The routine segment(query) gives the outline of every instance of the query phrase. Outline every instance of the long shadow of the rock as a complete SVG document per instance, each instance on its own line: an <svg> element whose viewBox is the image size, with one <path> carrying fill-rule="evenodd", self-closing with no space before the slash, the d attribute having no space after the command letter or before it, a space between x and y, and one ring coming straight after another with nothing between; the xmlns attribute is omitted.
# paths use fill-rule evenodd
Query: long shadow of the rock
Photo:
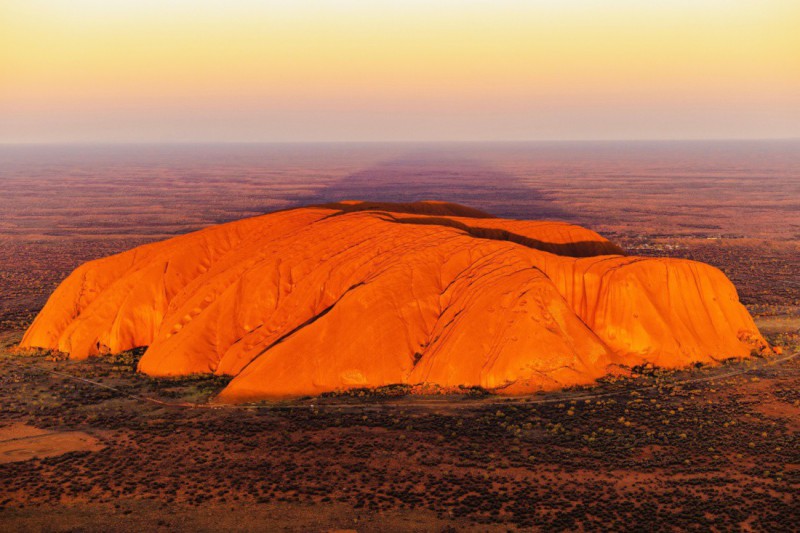
<svg viewBox="0 0 800 533"><path fill-rule="evenodd" d="M349 175L335 183L308 196L298 199L297 205L316 204L349 200L393 202L409 202L425 200L438 200L457 203L489 212L497 216L513 218L570 220L575 217L562 209L550 195L540 190L522 185L515 175L492 168L477 160L412 154L387 161Z"/></svg>

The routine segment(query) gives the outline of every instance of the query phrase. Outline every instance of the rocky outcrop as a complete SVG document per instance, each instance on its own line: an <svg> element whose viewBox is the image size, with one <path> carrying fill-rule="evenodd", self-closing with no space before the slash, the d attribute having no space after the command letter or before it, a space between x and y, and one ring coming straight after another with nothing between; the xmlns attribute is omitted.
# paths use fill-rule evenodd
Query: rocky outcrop
<svg viewBox="0 0 800 533"><path fill-rule="evenodd" d="M592 382L615 366L650 362L667 368L769 350L725 274L710 266L686 260L627 257L620 248L590 230L565 223L505 220L462 206L437 202L390 204L349 202L284 211L217 226L81 265L60 285L24 336L21 346L61 350L75 359L148 345L138 370L156 376L213 373L235 376L219 398L230 402L313 394L355 387L373 387L398 383L438 385L444 387L478 386L504 393L524 393Z"/></svg>

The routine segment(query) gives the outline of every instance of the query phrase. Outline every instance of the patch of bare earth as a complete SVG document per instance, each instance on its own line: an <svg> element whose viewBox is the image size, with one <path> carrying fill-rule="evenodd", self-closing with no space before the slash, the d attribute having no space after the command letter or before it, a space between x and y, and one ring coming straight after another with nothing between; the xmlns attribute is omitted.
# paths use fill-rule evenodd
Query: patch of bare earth
<svg viewBox="0 0 800 533"><path fill-rule="evenodd" d="M59 456L69 452L88 451L99 451L105 447L98 439L86 433L79 431L46 431L22 423L16 423L0 428L0 463L6 463Z"/></svg>

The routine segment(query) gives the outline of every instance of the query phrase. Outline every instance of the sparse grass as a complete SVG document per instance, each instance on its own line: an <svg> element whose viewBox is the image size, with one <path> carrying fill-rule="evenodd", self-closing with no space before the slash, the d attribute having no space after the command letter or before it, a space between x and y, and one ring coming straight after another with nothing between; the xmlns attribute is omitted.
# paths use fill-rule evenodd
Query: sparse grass
<svg viewBox="0 0 800 533"><path fill-rule="evenodd" d="M0 395L4 422L21 421L44 428L80 429L97 437L108 447L96 453L75 453L0 466L0 476L10 481L0 489L0 517L19 512L20 506L47 509L59 503L106 506L128 501L157 501L180 510L232 504L237 509L335 505L362 521L396 511L454 521L460 528L637 529L662 530L695 527L734 529L746 522L755 529L776 530L790 528L800 517L791 500L800 475L793 465L800 460L797 417L800 412L800 361L771 366L768 360L732 361L726 365L671 371L653 369L634 377L615 377L597 385L534 397L532 401L484 396L427 397L410 394L406 386L265 405L258 409L188 409L147 404L109 391L43 373L46 367L100 381L129 393L179 402L210 397L225 384L225 379L194 376L163 381L131 373L129 356L54 362L42 356L10 360L0 356ZM714 381L682 383L687 377L717 377ZM724 377L733 370L748 373ZM586 399L586 392L602 396Z"/></svg>

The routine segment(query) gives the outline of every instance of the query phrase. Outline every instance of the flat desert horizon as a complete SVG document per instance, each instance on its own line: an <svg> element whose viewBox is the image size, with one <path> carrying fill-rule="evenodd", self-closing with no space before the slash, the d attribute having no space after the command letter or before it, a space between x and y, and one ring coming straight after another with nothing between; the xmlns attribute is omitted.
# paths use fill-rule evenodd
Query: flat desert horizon
<svg viewBox="0 0 800 533"><path fill-rule="evenodd" d="M30 320L57 283L82 262L213 225L283 209L348 200L403 202L438 200L463 204L505 218L558 220L585 226L614 241L636 255L667 255L702 260L722 269L734 281L744 302L755 312L768 305L798 306L800 301L794 269L800 256L800 141L636 141L472 143L311 143L68 145L0 145L3 163L0 173L6 192L0 199L0 245L5 249L3 271L9 297L2 299L1 320ZM25 280L32 267L42 269L37 280Z"/></svg>

